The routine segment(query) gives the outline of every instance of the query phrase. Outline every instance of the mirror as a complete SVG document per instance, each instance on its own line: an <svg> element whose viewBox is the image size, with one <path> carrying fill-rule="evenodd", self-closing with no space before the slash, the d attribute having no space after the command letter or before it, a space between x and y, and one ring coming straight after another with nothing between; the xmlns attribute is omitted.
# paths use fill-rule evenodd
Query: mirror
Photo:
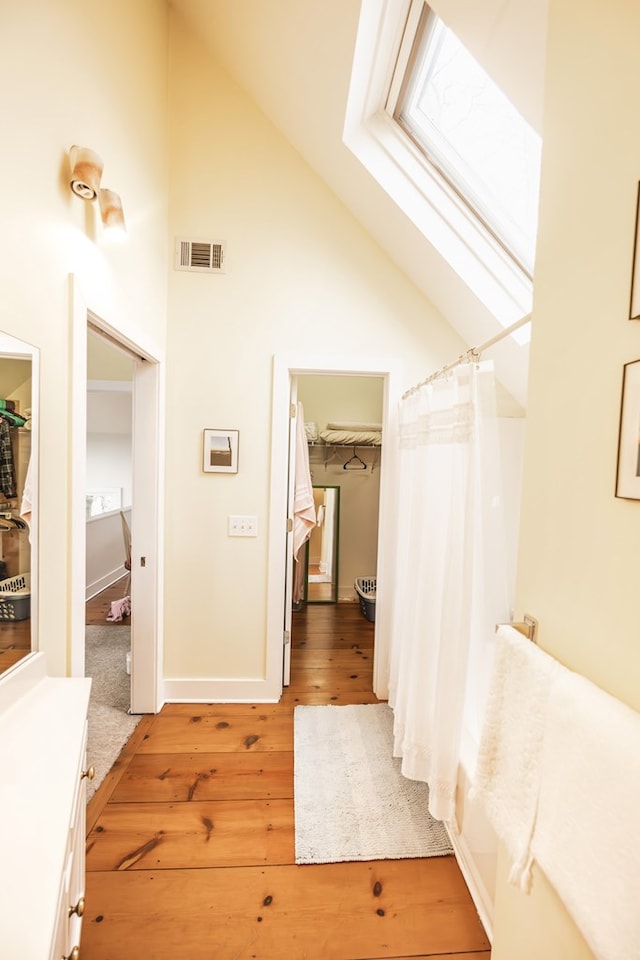
<svg viewBox="0 0 640 960"><path fill-rule="evenodd" d="M306 569L304 599L309 603L336 603L338 598L339 519L340 486L319 486L313 485L314 499L316 509L317 523L306 544Z"/></svg>
<svg viewBox="0 0 640 960"><path fill-rule="evenodd" d="M33 415L36 403L38 352L33 346L6 334L0 333L0 672L4 672L37 648L35 589L37 546L35 516L37 469L37 446Z"/></svg>

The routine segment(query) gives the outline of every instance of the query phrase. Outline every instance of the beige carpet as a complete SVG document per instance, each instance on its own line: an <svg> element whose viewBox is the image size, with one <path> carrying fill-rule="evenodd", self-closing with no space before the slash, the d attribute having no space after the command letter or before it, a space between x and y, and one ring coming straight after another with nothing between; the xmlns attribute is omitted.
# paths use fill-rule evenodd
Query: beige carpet
<svg viewBox="0 0 640 960"><path fill-rule="evenodd" d="M428 813L428 784L405 779L400 772L400 760L392 758L393 738L393 713L386 704L338 706L296 706L294 713L294 769L295 859L300 864L441 856L453 853L446 827Z"/></svg>
<svg viewBox="0 0 640 960"><path fill-rule="evenodd" d="M87 781L87 801L91 798L106 776L141 718L127 714L130 704L130 677L126 672L126 654L130 647L131 626L94 625L86 627L85 640L85 675L92 678L92 684L88 716L88 764L96 769L93 781Z"/></svg>

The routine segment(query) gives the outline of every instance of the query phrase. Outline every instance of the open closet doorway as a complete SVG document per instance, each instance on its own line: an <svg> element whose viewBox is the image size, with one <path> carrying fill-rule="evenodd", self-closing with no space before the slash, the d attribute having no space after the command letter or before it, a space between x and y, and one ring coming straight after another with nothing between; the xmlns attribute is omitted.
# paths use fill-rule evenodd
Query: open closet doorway
<svg viewBox="0 0 640 960"><path fill-rule="evenodd" d="M376 574L378 537L381 458L384 454L382 431L384 380L380 377L319 374L297 375L297 397L303 411L316 513L316 528L310 533L305 552L307 561L304 572L304 602L309 603L356 601L355 578L374 578Z"/></svg>
<svg viewBox="0 0 640 960"><path fill-rule="evenodd" d="M134 359L96 331L89 329L87 340L86 514L86 597L85 674L93 679L92 696L98 696L103 704L121 713L130 710L131 639L132 605L130 533L132 518L133 377Z"/></svg>
<svg viewBox="0 0 640 960"><path fill-rule="evenodd" d="M269 555L268 640L267 678L279 698L287 682L291 659L290 636L292 612L289 602L293 565L289 560L292 548L289 506L293 467L290 427L295 406L292 398L303 399L306 390L326 388L327 393L341 385L347 391L357 380L368 381L377 401L383 437L396 437L399 366L393 361L357 360L341 358L301 360L275 356L272 431L272 470ZM395 543L391 510L396 490L396 462L395 443L391 443L381 459L379 448L375 467L373 450L365 451L360 466L366 466L369 482L372 470L378 474L369 492L376 486L377 517L365 532L370 541L369 561L355 557L339 564L338 597L355 598L353 579L360 576L376 576L378 583L378 599L376 604L373 690L381 700L388 696L388 657L390 638L390 607L383 600L385 579L390 583L393 572ZM326 450L321 450L321 459L316 464L317 478L328 469L340 476L346 462L354 455L353 444L342 447L343 456L324 463ZM327 416L334 421L346 421L356 415L347 413L335 414L332 409ZM304 420L313 423L313 400L308 410L304 408ZM358 564L376 563L376 570L360 570ZM312 452L309 464L313 473L316 454ZM361 406L356 420L366 421ZM318 423L318 431L324 428L325 423ZM365 472L362 468L361 483Z"/></svg>
<svg viewBox="0 0 640 960"><path fill-rule="evenodd" d="M131 340L88 309L76 286L72 285L73 356L72 388L73 394L72 410L73 426L71 598L72 618L71 666L73 676L83 675L85 659L85 586L87 563L86 538L87 484L87 344L89 336L95 334L129 357L132 373L131 492L131 575L130 594L135 607L131 620L131 713L156 713L163 703L159 666L161 659L161 598L162 566L160 552L160 510L162 486L161 449L160 363L157 351ZM124 559L124 536L122 542Z"/></svg>

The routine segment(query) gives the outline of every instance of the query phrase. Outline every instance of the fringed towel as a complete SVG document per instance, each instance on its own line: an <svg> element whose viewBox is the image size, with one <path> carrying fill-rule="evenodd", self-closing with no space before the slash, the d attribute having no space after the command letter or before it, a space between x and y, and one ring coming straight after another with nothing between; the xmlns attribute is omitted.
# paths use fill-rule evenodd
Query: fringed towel
<svg viewBox="0 0 640 960"><path fill-rule="evenodd" d="M304 413L302 403L298 402L297 407L295 461L293 516L293 556L297 560L301 548L309 537L316 524L316 514L312 481L310 472L308 450L304 429Z"/></svg>
<svg viewBox="0 0 640 960"><path fill-rule="evenodd" d="M629 960L640 957L640 913L637 906L640 887L640 715L576 673L561 667L553 683L541 768L541 785L538 812L531 848L534 857L558 893L598 960Z"/></svg>
<svg viewBox="0 0 640 960"><path fill-rule="evenodd" d="M471 793L482 805L495 831L505 844L511 863L510 881L528 892L530 884L530 845L535 819L540 787L540 762L552 679L560 665L510 626L501 626L497 631L493 670L488 696L485 720L480 742L476 773Z"/></svg>
<svg viewBox="0 0 640 960"><path fill-rule="evenodd" d="M511 627L498 628L495 660L473 792L507 849L512 865L509 880L529 892L532 860L537 862L560 896L598 960L629 960L640 957L640 916L636 908L640 882L640 715L580 676L562 666Z"/></svg>

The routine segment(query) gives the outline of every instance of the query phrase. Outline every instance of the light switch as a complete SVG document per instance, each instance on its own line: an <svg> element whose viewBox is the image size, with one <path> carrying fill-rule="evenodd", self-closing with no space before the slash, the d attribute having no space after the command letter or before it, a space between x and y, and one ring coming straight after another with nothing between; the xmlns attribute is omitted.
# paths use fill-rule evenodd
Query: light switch
<svg viewBox="0 0 640 960"><path fill-rule="evenodd" d="M253 516L232 516L231 514L228 518L228 535L231 537L257 537L257 517Z"/></svg>

